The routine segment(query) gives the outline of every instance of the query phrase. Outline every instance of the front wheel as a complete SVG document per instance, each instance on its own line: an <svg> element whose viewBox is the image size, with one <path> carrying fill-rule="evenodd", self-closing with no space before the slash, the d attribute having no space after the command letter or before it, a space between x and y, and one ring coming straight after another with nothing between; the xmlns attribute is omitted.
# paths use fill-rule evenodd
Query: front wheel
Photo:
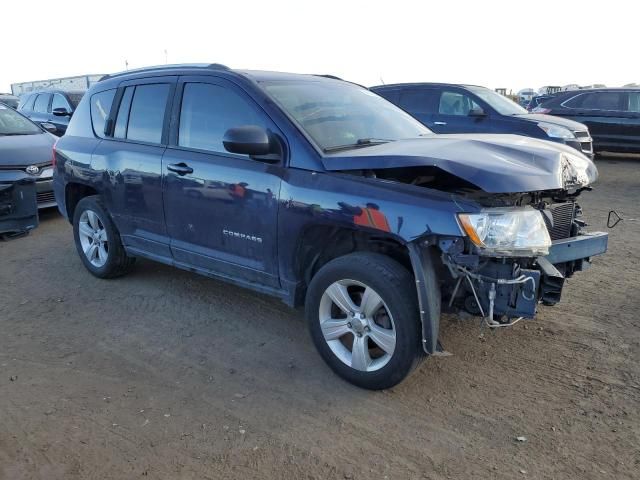
<svg viewBox="0 0 640 480"><path fill-rule="evenodd" d="M73 223L74 239L78 253L85 267L94 275L100 278L112 278L122 275L127 272L134 263L135 259L127 255L121 242L120 236L113 222L97 196L89 196L80 200L75 209Z"/></svg>
<svg viewBox="0 0 640 480"><path fill-rule="evenodd" d="M404 379L417 365L424 356L421 345L420 324L415 285L412 276L405 268L389 257L374 253L362 252L344 256L327 263L313 278L308 289L305 307L311 336L321 356L338 375L357 386L369 389L383 389L392 387Z"/></svg>

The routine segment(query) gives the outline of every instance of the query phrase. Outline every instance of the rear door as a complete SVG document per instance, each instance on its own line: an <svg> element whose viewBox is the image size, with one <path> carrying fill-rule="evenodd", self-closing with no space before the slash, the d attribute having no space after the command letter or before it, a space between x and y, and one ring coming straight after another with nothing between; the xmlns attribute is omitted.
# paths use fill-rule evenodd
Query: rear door
<svg viewBox="0 0 640 480"><path fill-rule="evenodd" d="M434 131L438 132L439 125L434 125L434 116L437 111L437 107L438 91L434 89L421 87L401 89L399 97L395 103L419 121Z"/></svg>
<svg viewBox="0 0 640 480"><path fill-rule="evenodd" d="M166 148L170 110L177 77L156 77L123 82L118 90L110 118L107 123L108 135L98 146L92 155L92 171L101 172L105 202L121 234L123 243L130 249L165 258L171 257L164 217L164 209L162 199L162 156Z"/></svg>
<svg viewBox="0 0 640 480"><path fill-rule="evenodd" d="M277 127L255 101L231 81L209 77L181 77L177 87L172 125L172 139L163 159L164 211L174 259L180 263L224 276L274 287L279 287L277 263L277 228L278 200L283 166L259 162L246 156L227 152L221 141L227 129L244 125L258 125L277 132Z"/></svg>

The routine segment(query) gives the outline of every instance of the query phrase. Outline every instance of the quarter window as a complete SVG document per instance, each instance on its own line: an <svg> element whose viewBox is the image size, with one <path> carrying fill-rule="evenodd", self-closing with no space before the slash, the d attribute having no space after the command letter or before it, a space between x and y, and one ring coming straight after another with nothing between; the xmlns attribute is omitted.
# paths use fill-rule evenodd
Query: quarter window
<svg viewBox="0 0 640 480"><path fill-rule="evenodd" d="M35 102L34 109L35 112L44 113L48 112L48 107L51 94L39 94Z"/></svg>
<svg viewBox="0 0 640 480"><path fill-rule="evenodd" d="M467 116L472 108L479 108L477 104L468 96L461 93L448 91L444 91L441 95L438 110L440 114L447 115Z"/></svg>
<svg viewBox="0 0 640 480"><path fill-rule="evenodd" d="M246 100L238 94L229 89L218 85L201 83L186 83L184 89L181 108L178 143L180 146L215 152L226 152L222 142L224 134L228 129L245 125L253 125L266 126L262 115Z"/></svg>
<svg viewBox="0 0 640 480"><path fill-rule="evenodd" d="M136 86L131 104L126 139L152 143L161 143L166 106L170 88L170 84L150 84Z"/></svg>
<svg viewBox="0 0 640 480"><path fill-rule="evenodd" d="M17 109L21 110L25 110L28 111L33 109L35 99L37 95L33 94L28 94L25 98L22 105Z"/></svg>
<svg viewBox="0 0 640 480"><path fill-rule="evenodd" d="M94 94L91 98L91 115L92 123L95 134L99 137L104 138L104 132L106 120L108 118L116 90L114 89Z"/></svg>

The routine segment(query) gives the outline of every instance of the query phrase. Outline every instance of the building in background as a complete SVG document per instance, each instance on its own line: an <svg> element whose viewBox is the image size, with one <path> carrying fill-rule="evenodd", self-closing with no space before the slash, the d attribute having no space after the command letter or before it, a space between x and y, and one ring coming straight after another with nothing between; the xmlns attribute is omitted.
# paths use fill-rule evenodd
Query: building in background
<svg viewBox="0 0 640 480"><path fill-rule="evenodd" d="M85 75L52 79L23 82L11 84L11 88L13 95L21 95L35 90L50 89L55 89L67 91L85 91L91 86L99 81L104 75L102 74L96 74L94 75Z"/></svg>

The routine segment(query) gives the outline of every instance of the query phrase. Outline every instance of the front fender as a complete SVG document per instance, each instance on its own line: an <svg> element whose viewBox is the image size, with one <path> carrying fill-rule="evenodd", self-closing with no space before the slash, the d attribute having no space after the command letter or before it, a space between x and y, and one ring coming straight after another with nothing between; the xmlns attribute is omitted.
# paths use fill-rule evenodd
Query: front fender
<svg viewBox="0 0 640 480"><path fill-rule="evenodd" d="M435 268L436 256L432 249L423 245L424 241L415 241L407 244L412 267L414 274L419 305L419 310L422 329L422 345L425 352L430 355L434 355L443 352L438 343L441 308L441 293Z"/></svg>

